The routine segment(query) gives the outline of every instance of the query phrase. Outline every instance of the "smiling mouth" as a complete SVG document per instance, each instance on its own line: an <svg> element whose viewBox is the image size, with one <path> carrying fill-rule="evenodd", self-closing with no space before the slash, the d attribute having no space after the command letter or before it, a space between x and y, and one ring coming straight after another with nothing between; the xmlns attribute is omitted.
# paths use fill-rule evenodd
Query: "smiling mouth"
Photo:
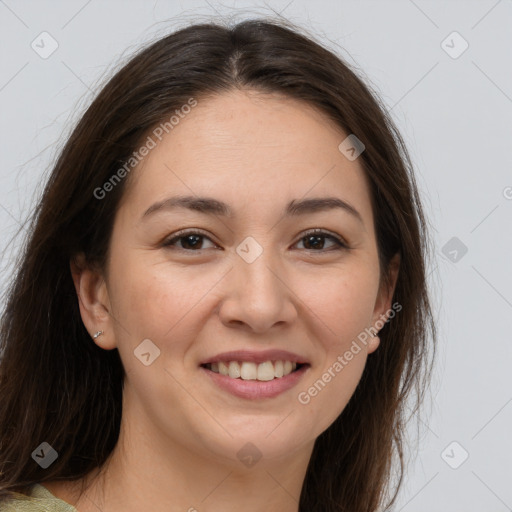
<svg viewBox="0 0 512 512"><path fill-rule="evenodd" d="M305 366L310 366L306 363L299 363L288 361L278 360L276 361L267 361L260 363L241 361L235 361L217 362L202 364L201 367L216 373L235 379L243 380L268 381L284 377L299 370Z"/></svg>

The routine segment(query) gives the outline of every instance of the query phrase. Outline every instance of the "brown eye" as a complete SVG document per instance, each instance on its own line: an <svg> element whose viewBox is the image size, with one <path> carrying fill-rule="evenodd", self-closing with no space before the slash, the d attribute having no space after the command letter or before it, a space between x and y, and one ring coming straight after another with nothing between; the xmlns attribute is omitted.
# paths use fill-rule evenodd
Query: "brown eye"
<svg viewBox="0 0 512 512"><path fill-rule="evenodd" d="M349 247L338 237L324 231L319 230L315 230L307 233L303 236L299 242L304 242L304 249L316 252L324 252L332 250L337 250ZM332 245L326 249L325 247L327 239L331 241Z"/></svg>
<svg viewBox="0 0 512 512"><path fill-rule="evenodd" d="M179 250L194 251L205 249L203 245L206 239L211 241L207 236L199 232L195 231L185 232L179 233L167 240L161 245L164 247L171 248L175 248Z"/></svg>

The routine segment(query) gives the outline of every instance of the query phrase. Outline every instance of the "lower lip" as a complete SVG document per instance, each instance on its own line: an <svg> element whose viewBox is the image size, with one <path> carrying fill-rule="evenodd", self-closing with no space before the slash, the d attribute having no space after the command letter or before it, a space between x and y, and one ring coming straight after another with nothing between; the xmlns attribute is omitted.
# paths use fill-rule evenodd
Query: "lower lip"
<svg viewBox="0 0 512 512"><path fill-rule="evenodd" d="M268 381L248 380L244 380L240 378L235 379L212 371L200 366L200 369L208 375L217 386L241 398L255 400L274 397L290 389L295 386L307 371L310 365L303 365L301 368L285 376Z"/></svg>

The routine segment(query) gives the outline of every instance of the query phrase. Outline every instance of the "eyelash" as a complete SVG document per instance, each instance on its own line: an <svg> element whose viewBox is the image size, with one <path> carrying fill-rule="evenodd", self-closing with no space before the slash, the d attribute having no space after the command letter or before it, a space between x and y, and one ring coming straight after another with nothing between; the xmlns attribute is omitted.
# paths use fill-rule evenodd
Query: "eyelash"
<svg viewBox="0 0 512 512"><path fill-rule="evenodd" d="M302 234L297 243L301 242L304 238L315 235L324 238L332 239L337 246L326 249L315 250L313 249L305 249L306 251L314 253L323 253L333 251L348 250L349 248L342 238L329 232L319 229L312 229ZM173 244L181 239L191 235L198 235L202 237L207 238L214 243L206 233L198 229L188 230L181 231L175 234L170 238L166 240L161 245L166 248L173 248ZM200 249L196 250L192 249L177 248L177 250L188 252L200 252L207 249Z"/></svg>

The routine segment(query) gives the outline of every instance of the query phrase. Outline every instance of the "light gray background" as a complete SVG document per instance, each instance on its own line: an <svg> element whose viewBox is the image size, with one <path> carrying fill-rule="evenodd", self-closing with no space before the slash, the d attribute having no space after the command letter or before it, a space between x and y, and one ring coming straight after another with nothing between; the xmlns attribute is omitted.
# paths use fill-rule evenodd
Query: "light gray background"
<svg viewBox="0 0 512 512"><path fill-rule="evenodd" d="M71 128L91 100L96 87L119 59L144 43L192 21L203 20L219 11L241 19L250 15L272 14L272 9L311 31L349 62L361 69L383 98L408 143L435 238L436 258L429 270L439 328L439 353L432 394L432 407L425 417L417 458L412 462L395 511L409 512L462 511L471 512L512 510L512 371L511 321L512 317L511 227L512 211L512 72L510 50L512 43L512 0L456 1L397 0L393 1L314 1L297 0L236 2L172 1L0 1L1 66L0 71L1 150L0 187L0 241L4 250L1 268L2 287L12 271L16 242L4 249L31 206L34 197ZM30 45L45 30L58 42L58 48L47 60L40 57ZM442 42L455 30L470 46L458 57L464 42L451 35L442 46ZM446 245L455 236L460 247ZM470 456L456 469L451 468L460 464L466 451ZM411 427L411 443L414 448L415 430ZM468 248L463 256L460 243Z"/></svg>

